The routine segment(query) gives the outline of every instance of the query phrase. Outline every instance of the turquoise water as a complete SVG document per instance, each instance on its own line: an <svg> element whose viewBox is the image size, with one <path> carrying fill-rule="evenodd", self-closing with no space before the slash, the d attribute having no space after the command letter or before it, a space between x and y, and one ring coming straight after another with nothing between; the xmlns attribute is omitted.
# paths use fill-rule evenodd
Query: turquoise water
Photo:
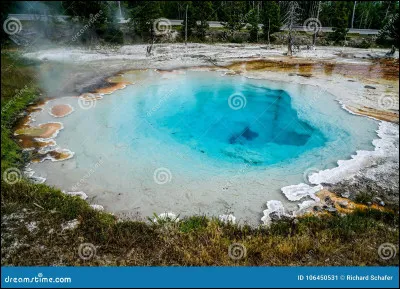
<svg viewBox="0 0 400 289"><path fill-rule="evenodd" d="M76 153L74 158L63 162L45 162L31 166L41 176L47 178L47 182L68 191L76 190L83 191L108 210L117 213L138 214L145 216L170 211L183 215L204 214L215 215L233 213L237 218L254 224L259 222L267 200L278 200L294 210L298 203L289 202L282 194L279 188L305 182L304 173L308 170L316 171L335 167L338 160L348 159L358 150L373 150L372 140L376 138L377 121L350 114L327 92L322 93L315 87L286 82L250 79L240 76L227 76L217 72L199 72L159 73L149 70L139 73L126 73L125 77L134 84L105 97L92 108L85 110L79 107L76 98L57 99L44 110L34 117L37 123L55 121L46 111L56 103L68 103L76 110L65 118L55 120L63 122L64 128L56 138L57 144ZM156 179L156 172L162 170L167 179Z"/></svg>
<svg viewBox="0 0 400 289"><path fill-rule="evenodd" d="M297 157L307 151L324 146L326 139L322 132L305 120L299 119L296 109L292 105L291 96L282 89L271 89L257 85L248 80L242 79L240 84L235 78L222 77L216 82L214 78L200 74L196 78L184 77L179 75L175 78L168 78L149 85L144 88L131 86L128 90L135 90L135 101L121 106L118 114L128 116L134 111L130 122L123 118L119 126L119 137L129 134L132 129L132 125L138 117L143 119L159 132L158 139L167 142L172 140L206 156L227 163L246 163L256 166L266 166L279 163ZM139 133L147 135L147 127ZM147 96L136 98L142 94Z"/></svg>
<svg viewBox="0 0 400 289"><path fill-rule="evenodd" d="M193 150L203 153L210 157L219 159L225 162L241 163L245 162L255 165L268 165L278 163L297 156L310 149L323 146L326 140L322 132L305 121L299 119L296 111L292 106L290 97L284 90L274 90L243 82L239 90L232 85L232 80L228 78L222 78L217 82L210 82L210 79L196 79L189 81L168 96L168 100L164 102L155 112L151 111L148 115L149 122L160 131L172 136L175 141L187 145ZM164 97L164 89L160 87L154 88L154 93L143 99L138 104L144 114L149 107L158 103ZM129 130L129 125L122 131Z"/></svg>

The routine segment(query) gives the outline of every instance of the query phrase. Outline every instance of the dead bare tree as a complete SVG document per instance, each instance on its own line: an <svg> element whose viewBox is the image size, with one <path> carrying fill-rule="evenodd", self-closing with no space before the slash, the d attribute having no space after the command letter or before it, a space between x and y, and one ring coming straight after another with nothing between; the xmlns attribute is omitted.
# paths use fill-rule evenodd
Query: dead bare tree
<svg viewBox="0 0 400 289"><path fill-rule="evenodd" d="M187 29L188 21L187 23L188 19L187 15L188 13L188 5L186 5L185 16L185 46L187 46L187 31L188 33Z"/></svg>
<svg viewBox="0 0 400 289"><path fill-rule="evenodd" d="M351 24L351 28L354 28L354 25L355 13L357 1L354 1L352 16Z"/></svg>
<svg viewBox="0 0 400 289"><path fill-rule="evenodd" d="M288 50L287 55L292 57L293 53L293 45L294 47L293 38L294 31L293 29L297 22L299 17L299 9L300 9L299 5L297 1L288 1L287 3L286 1L287 8L283 23L287 27L289 32L288 35Z"/></svg>
<svg viewBox="0 0 400 289"><path fill-rule="evenodd" d="M313 40L312 45L313 49L315 49L316 43L317 35L319 31L320 27L318 27L320 23L319 20L319 16L321 9L321 1L317 1L318 3L315 17L317 22L316 24L317 26L314 34L313 35Z"/></svg>
<svg viewBox="0 0 400 289"><path fill-rule="evenodd" d="M152 55L152 51L154 43L155 43L155 36L153 36L151 40L151 42L146 48L146 56L149 57Z"/></svg>

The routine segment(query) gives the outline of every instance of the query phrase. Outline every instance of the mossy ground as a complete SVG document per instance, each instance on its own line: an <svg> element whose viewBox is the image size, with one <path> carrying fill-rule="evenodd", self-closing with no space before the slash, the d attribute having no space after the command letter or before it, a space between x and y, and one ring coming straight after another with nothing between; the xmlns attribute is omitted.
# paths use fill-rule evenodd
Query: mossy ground
<svg viewBox="0 0 400 289"><path fill-rule="evenodd" d="M83 265L87 266L108 265L118 265L205 266L209 265L226 266L279 266L288 265L292 266L377 265L399 265L398 255L387 260L382 259L377 252L381 243L393 243L398 248L399 229L398 224L398 213L384 212L373 210L357 211L351 214L342 216L333 214L320 217L313 216L300 218L296 220L282 220L274 223L269 227L254 228L243 226L224 224L217 220L198 215L175 222L168 222L159 224L118 219L110 214L93 210L86 202L76 197L70 197L46 185L35 185L23 179L15 184L7 184L2 177L1 188L1 199L2 265ZM35 76L36 63L22 60L13 52L1 51L1 85L2 125L1 136L2 154L1 165L2 175L7 168L22 168L27 158L12 137L12 127L21 112L31 103L38 100L39 90ZM246 248L246 254L237 260L228 254L229 249L235 242ZM79 256L79 247L85 243L93 244L96 252L86 260ZM77 220L80 224L74 229L65 229L65 224L72 220Z"/></svg>

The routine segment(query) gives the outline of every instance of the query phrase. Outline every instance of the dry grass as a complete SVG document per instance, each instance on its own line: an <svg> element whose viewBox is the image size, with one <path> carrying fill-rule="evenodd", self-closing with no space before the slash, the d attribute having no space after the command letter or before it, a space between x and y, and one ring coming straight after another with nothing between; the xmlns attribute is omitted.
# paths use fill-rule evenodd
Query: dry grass
<svg viewBox="0 0 400 289"><path fill-rule="evenodd" d="M33 185L23 181L14 185L2 184L2 265L94 265L115 265L168 266L172 265L189 266L233 266L237 265L246 266L315 265L397 265L399 261L398 256L389 260L380 259L377 248L383 243L398 244L398 216L392 213L374 210L358 211L346 216L331 215L322 217L304 217L295 222L291 220L282 220L269 227L252 228L224 224L214 219L208 219L202 216L193 216L177 223L169 222L157 225L146 222L120 221L108 214L94 211L82 200L64 195L60 192L42 185ZM84 243L93 244L96 248L96 255L89 260L84 260L79 257L79 246ZM232 243L239 243L246 248L247 254L239 260L231 259L228 253L229 248ZM62 224L75 219L81 223L74 230L62 230ZM35 224L36 229L28 230L30 224Z"/></svg>

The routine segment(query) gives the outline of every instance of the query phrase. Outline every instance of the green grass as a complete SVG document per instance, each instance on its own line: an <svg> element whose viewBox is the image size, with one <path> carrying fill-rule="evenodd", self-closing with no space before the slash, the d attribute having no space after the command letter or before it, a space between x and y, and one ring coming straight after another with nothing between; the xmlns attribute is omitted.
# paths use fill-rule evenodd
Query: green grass
<svg viewBox="0 0 400 289"><path fill-rule="evenodd" d="M367 192L363 191L358 193L355 199L356 202L364 204L371 203L372 203L373 200L375 195L373 192Z"/></svg>
<svg viewBox="0 0 400 289"><path fill-rule="evenodd" d="M37 81L35 78L34 62L27 63L16 57L16 53L2 53L1 57L1 142L2 147L1 154L1 169L3 174L4 169L11 167L21 167L23 164L23 158L21 150L15 142L11 139L12 134L11 129L16 120L16 117L26 108L29 103L36 100L39 91L35 84Z"/></svg>
<svg viewBox="0 0 400 289"><path fill-rule="evenodd" d="M180 222L179 226L179 230L184 233L189 233L195 231L199 231L203 230L207 227L208 219L204 216L192 216Z"/></svg>
<svg viewBox="0 0 400 289"><path fill-rule="evenodd" d="M86 202L76 197L67 196L58 189L43 185L36 185L24 180L12 185L5 182L2 177L1 188L1 199L2 265L28 266L33 265L76 265L95 266L99 265L188 266L224 265L229 266L241 265L245 266L318 265L399 265L398 255L390 260L382 260L378 254L378 247L383 243L392 243L398 245L398 214L374 210L358 211L344 216L334 215L319 217L305 217L295 220L282 220L274 223L269 227L256 228L222 223L218 220L202 216L194 216L175 222L144 222L126 220L122 221L110 214L93 210ZM18 115L33 101L38 100L39 90L36 86L37 63L21 61L15 53L2 53L2 108L7 104L7 111L2 116L2 176L5 169L13 167L21 168L27 159L12 138L12 126L18 119ZM233 243L238 243L246 248L246 255L239 260L234 260L229 257L228 250ZM79 257L79 247L85 243L91 243L97 251L89 261ZM72 220L78 221L79 225L73 230L63 229L64 224ZM15 89L21 90L28 82L29 86L15 99Z"/></svg>

